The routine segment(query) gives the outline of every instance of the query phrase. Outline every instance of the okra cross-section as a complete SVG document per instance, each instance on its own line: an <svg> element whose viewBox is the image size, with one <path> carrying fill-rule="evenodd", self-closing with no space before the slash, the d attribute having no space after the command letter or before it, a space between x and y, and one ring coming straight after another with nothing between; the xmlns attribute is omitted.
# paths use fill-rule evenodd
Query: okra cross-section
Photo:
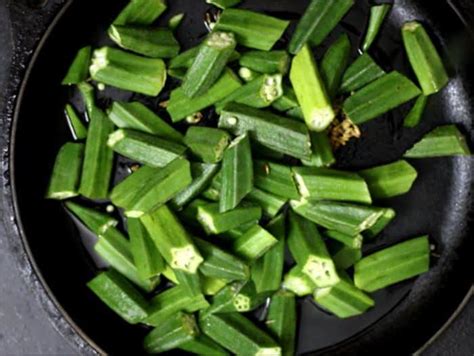
<svg viewBox="0 0 474 356"><path fill-rule="evenodd" d="M255 309L264 302L265 298L258 295L256 290L255 285L252 281L247 281L243 282L236 282L228 285L222 289L213 297L211 306L204 312L205 314L218 313L228 313L237 312L241 313L248 312Z"/></svg>
<svg viewBox="0 0 474 356"><path fill-rule="evenodd" d="M188 233L177 218L165 204L151 213L142 217L141 220L145 226L159 251L168 264L174 269L182 270L186 272L195 273L203 260L201 255L194 244Z"/></svg>
<svg viewBox="0 0 474 356"><path fill-rule="evenodd" d="M80 83L87 80L89 73L89 68L91 57L91 53L92 51L90 46L87 46L80 49L77 53L65 77L62 82L63 85L71 85Z"/></svg>
<svg viewBox="0 0 474 356"><path fill-rule="evenodd" d="M296 265L284 276L282 284L283 288L294 293L300 297L312 294L316 288L316 285L307 274L303 273L302 266Z"/></svg>

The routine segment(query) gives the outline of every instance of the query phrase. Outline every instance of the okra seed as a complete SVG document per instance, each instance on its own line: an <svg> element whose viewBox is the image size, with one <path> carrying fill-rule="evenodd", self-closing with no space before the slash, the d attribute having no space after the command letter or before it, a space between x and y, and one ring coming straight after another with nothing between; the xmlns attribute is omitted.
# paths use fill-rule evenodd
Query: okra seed
<svg viewBox="0 0 474 356"><path fill-rule="evenodd" d="M237 125L238 121L239 120L235 117L230 117L228 118L227 119L227 123L232 126L233 126Z"/></svg>

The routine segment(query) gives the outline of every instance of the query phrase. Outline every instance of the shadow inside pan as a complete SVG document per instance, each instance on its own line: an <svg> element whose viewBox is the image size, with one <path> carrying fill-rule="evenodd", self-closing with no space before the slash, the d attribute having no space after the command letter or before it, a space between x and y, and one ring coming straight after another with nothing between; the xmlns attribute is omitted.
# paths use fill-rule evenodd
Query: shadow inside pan
<svg viewBox="0 0 474 356"><path fill-rule="evenodd" d="M84 285L96 274L98 266L90 256L83 241L91 241L91 235L79 229L60 204L43 199L56 153L60 146L71 138L63 113L64 104L69 100L78 101L72 90L60 86L61 79L79 47L91 44L97 46L110 43L105 36L108 25L125 1L74 1L60 20L41 49L27 82L24 96L18 100L17 114L12 141L14 156L12 173L18 213L24 236L39 270L60 305L82 331L106 352L113 354L137 354L147 329L128 325L106 308ZM470 248L467 220L471 202L473 165L470 159L423 159L412 162L420 174L413 189L408 195L376 204L395 207L398 219L374 242L366 246L368 252L406 238L429 234L435 246L432 270L417 280L400 284L375 293L376 307L362 316L341 321L319 309L307 298L299 304L300 319L298 353L334 351L341 353L373 353L382 350L403 354L416 350L446 321L466 293L471 282L472 265L467 254ZM416 1L398 1L371 53L386 70L399 70L413 78L401 46L400 27L403 22L414 19L425 21L436 36L438 45L443 47L453 78L448 88L431 99L423 122L415 129L403 129L401 124L407 107L362 126L363 136L356 142L352 142L338 153L340 166L344 168L360 168L394 161L426 132L442 123L457 123L473 143L471 93L467 87L466 52L472 45L464 35L461 25L449 7L440 4L436 9L421 8ZM164 25L170 13L186 12L187 16L178 33L179 40L186 49L198 43L206 33L203 20L208 7L203 0L172 0L166 17L160 23ZM355 49L365 24L369 5L364 1L358 1L350 14L317 52L317 57L343 31L349 31ZM284 1L248 0L242 6L293 19L304 10L308 1L298 0ZM134 96L164 114L158 105L167 93L155 99ZM114 89L98 95L127 100L131 95Z"/></svg>

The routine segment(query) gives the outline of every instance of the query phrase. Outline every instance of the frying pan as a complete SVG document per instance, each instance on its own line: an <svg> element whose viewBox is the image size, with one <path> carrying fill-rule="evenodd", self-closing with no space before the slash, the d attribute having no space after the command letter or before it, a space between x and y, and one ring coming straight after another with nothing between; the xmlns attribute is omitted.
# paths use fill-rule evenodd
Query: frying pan
<svg viewBox="0 0 474 356"><path fill-rule="evenodd" d="M9 4L9 21L0 21L0 29L6 36L12 30L16 47L12 57L10 79L3 89L6 100L1 101L2 123L2 160L1 173L4 221L10 243L21 264L23 274L32 285L35 296L41 299L58 329L77 345L81 353L139 354L146 329L127 325L104 306L84 285L100 268L87 251L91 236L74 222L59 203L46 201L43 197L58 148L71 137L62 113L68 99L78 103L76 95L59 84L76 51L83 45L106 45L105 30L125 1L112 0L50 1L43 7L45 0L27 1L16 0ZM300 319L298 353L345 355L395 354L402 355L415 352L443 326L466 296L473 282L472 229L474 162L471 158L444 158L412 161L420 175L410 193L383 203L397 209L397 219L365 252L370 252L403 239L429 233L434 245L432 269L415 281L408 281L375 293L376 307L365 315L347 320L339 320L317 308L307 298L299 304ZM473 26L474 5L469 1L461 8L459 3L439 0L398 0L371 54L388 70L400 70L414 78L401 48L400 27L403 22L416 19L426 24L443 56L452 78L448 87L430 100L423 122L415 129L403 129L400 124L408 107L403 107L363 126L363 137L338 152L340 167L356 169L393 161L427 132L439 124L456 123L474 146L473 107L474 90L470 65L474 43L469 24ZM170 0L170 13L187 12L187 16L177 35L185 49L197 44L205 33L203 15L209 7L202 0ZM294 20L307 4L307 0L246 0L242 5ZM342 30L350 32L354 46L358 42L368 11L366 0L356 0L356 6L321 48L327 47ZM131 95L114 89L99 96L110 96L116 99L129 99ZM158 110L159 100L133 96ZM107 105L106 100L99 99L100 105Z"/></svg>

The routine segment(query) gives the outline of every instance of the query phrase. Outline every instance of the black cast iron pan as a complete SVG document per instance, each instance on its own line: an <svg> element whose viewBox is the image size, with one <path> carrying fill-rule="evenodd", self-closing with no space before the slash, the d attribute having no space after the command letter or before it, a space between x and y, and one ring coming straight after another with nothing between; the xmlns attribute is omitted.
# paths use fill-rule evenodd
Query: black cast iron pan
<svg viewBox="0 0 474 356"><path fill-rule="evenodd" d="M14 100L14 120L4 122L3 188L5 208L13 214L8 227L12 240L21 238L28 256L48 295L63 316L72 326L71 337L84 339L81 352L103 352L113 354L139 354L145 329L126 325L89 292L85 285L98 269L97 263L89 255L86 244L92 237L77 227L59 203L43 200L44 193L57 150L70 136L63 114L63 105L69 100L77 100L74 94L60 85L61 79L78 48L87 44L101 45L109 42L104 35L107 27L125 1L101 0L57 1L60 10L33 55L19 91L12 85L9 90ZM435 246L432 270L417 280L397 285L374 294L378 306L365 315L347 320L339 320L314 307L308 298L300 303L299 353L345 355L393 354L402 355L415 352L443 326L466 295L473 282L472 225L474 162L471 158L452 158L414 161L419 177L411 193L385 203L397 209L397 219L374 244L366 246L369 252L402 239L429 233ZM393 161L430 129L440 124L456 123L466 135L472 147L474 143L473 106L474 89L469 63L473 58L474 39L469 35L469 27L450 3L440 0L398 0L371 54L388 70L396 69L413 76L401 47L400 28L403 22L415 19L425 22L443 55L453 79L448 87L430 101L424 120L416 129L406 130L400 126L406 107L363 126L363 137L339 152L339 166L346 168L360 168ZM203 19L208 7L203 0L170 0L170 15L185 11L188 15L177 36L185 48L196 45L206 32ZM296 19L305 7L308 0L248 0L243 3L244 7L266 11L284 18ZM356 0L356 6L327 41L326 46L343 30L350 32L354 46L358 42L369 9L366 0ZM16 18L15 23L33 32L37 31L29 16L26 21ZM151 100L140 96L133 97L158 110L161 98ZM131 94L113 90L105 94L118 99L129 99ZM41 16L41 10L37 10L35 16ZM103 105L107 105L106 100L98 100Z"/></svg>

